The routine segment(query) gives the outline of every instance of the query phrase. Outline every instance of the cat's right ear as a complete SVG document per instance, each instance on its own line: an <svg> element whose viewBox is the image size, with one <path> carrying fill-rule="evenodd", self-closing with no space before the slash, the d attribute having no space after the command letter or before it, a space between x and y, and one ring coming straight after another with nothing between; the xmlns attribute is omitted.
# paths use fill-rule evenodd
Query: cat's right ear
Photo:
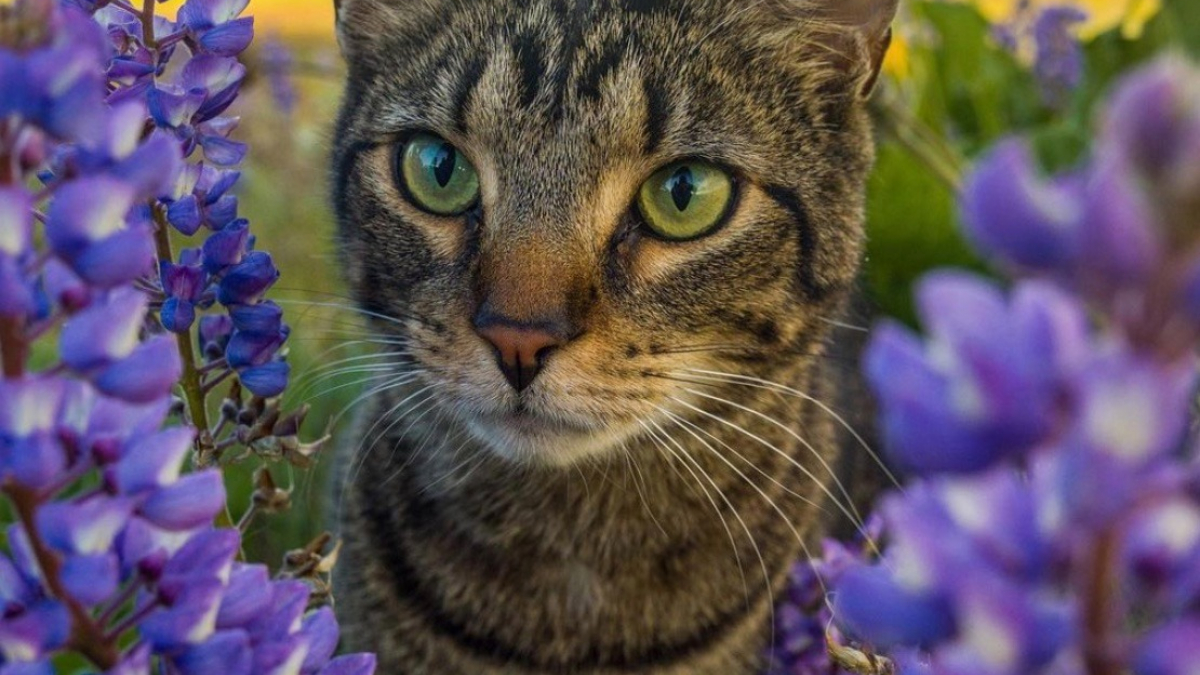
<svg viewBox="0 0 1200 675"><path fill-rule="evenodd" d="M871 93L877 80L892 39L892 24L898 10L899 0L765 0L764 5L775 7L778 12L793 20L790 25L797 26L807 49L816 58L848 76L856 83L859 96L866 97ZM787 21L775 25L788 26Z"/></svg>

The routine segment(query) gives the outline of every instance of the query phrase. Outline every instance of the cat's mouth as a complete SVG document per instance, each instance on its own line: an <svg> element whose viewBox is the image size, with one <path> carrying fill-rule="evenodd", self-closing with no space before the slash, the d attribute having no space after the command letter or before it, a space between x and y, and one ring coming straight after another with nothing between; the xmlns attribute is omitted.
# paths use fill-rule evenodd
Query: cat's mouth
<svg viewBox="0 0 1200 675"><path fill-rule="evenodd" d="M514 461L556 465L569 465L584 457L599 454L620 443L627 436L610 429L575 421L561 419L537 412L524 405L517 405L506 411L496 411L473 415L467 422L467 427L474 437L488 449L503 457Z"/></svg>

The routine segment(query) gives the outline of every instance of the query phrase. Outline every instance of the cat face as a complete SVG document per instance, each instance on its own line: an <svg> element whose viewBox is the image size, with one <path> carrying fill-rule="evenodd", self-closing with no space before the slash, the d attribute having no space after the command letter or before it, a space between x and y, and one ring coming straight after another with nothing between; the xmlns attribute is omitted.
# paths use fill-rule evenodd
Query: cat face
<svg viewBox="0 0 1200 675"><path fill-rule="evenodd" d="M835 10L788 0L594 0L345 0L339 10L339 35L351 69L336 139L334 177L341 253L355 297L395 339L437 413L457 420L488 449L514 460L564 464L615 450L666 409L689 415L705 402L687 393L688 380L709 371L768 378L814 357L857 271L862 245L862 192L872 150L862 103L883 53L894 1L834 2Z"/></svg>

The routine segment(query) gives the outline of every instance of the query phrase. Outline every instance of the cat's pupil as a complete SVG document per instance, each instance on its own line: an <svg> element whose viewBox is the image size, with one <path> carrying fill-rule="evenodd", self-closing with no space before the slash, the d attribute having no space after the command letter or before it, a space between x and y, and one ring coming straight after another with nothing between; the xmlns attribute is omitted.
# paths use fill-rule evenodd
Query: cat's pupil
<svg viewBox="0 0 1200 675"><path fill-rule="evenodd" d="M456 165L457 155L456 149L450 143L443 143L437 150L432 159L430 166L432 168L435 179L440 187L445 188L449 183L453 177L454 171Z"/></svg>
<svg viewBox="0 0 1200 675"><path fill-rule="evenodd" d="M674 203L680 212L686 211L696 191L693 174L690 168L685 166L678 169L668 180L667 186Z"/></svg>

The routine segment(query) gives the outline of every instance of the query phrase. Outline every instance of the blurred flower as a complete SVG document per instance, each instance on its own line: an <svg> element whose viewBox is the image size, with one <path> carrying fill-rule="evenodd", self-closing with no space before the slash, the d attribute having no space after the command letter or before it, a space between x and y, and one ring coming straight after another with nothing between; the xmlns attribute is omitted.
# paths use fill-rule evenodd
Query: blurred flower
<svg viewBox="0 0 1200 675"><path fill-rule="evenodd" d="M285 114L289 115L294 111L297 97L296 87L293 79L294 75L295 61L293 54L286 44L278 36L274 36L263 44L261 48L261 63L269 84L272 98L279 110Z"/></svg>
<svg viewBox="0 0 1200 675"><path fill-rule="evenodd" d="M927 339L890 324L878 331L867 354L868 377L880 400L887 450L914 480L881 503L888 543L876 564L854 563L836 582L834 617L849 637L886 650L905 673L1012 675L1094 672L1185 673L1200 659L1195 627L1200 619L1200 491L1189 431L1197 381L1200 317L1190 307L1200 233L1175 222L1191 195L1145 180L1192 138L1200 118L1197 106L1181 97L1200 77L1196 67L1168 60L1133 75L1120 86L1090 164L1067 174L1043 179L1023 143L1005 142L983 159L962 194L968 231L978 248L1019 278L1009 291L962 274L936 273L922 283L917 296Z"/></svg>
<svg viewBox="0 0 1200 675"><path fill-rule="evenodd" d="M1073 33L1074 27L1087 21L1087 13L1077 8L1068 6L1047 7L1035 18L1032 30L1036 53L1034 71L1041 87L1043 98L1050 106L1059 107L1065 104L1069 93L1079 85L1083 74L1083 58L1082 49Z"/></svg>

